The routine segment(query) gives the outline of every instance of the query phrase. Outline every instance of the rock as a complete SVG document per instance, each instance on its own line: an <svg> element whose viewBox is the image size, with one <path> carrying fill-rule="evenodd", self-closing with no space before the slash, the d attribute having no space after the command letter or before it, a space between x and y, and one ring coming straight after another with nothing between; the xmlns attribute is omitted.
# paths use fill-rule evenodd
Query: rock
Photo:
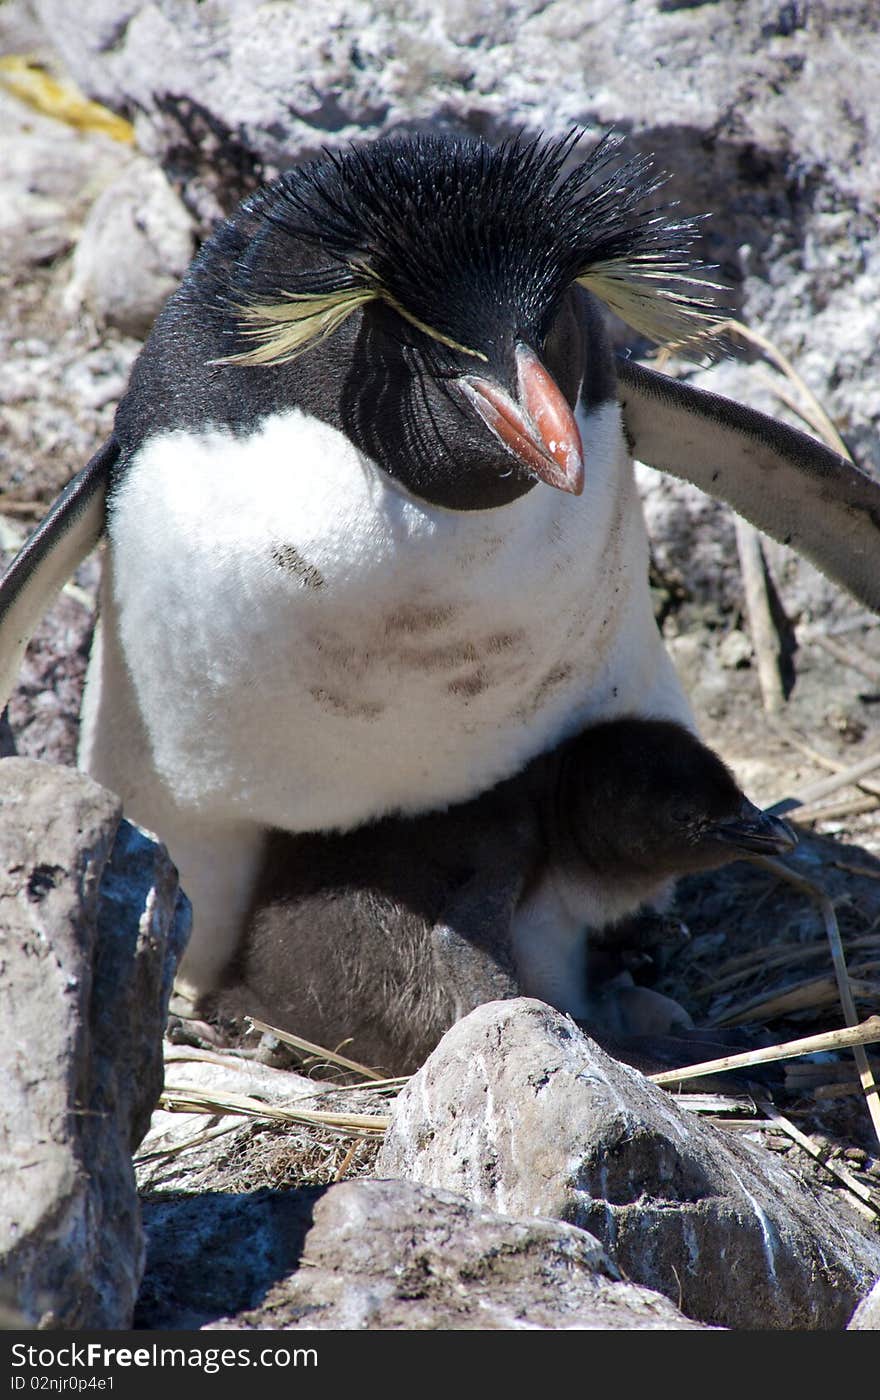
<svg viewBox="0 0 880 1400"><path fill-rule="evenodd" d="M81 774L24 759L8 758L0 762L0 936L4 976L0 990L5 1043L12 1049L5 1077L0 1142L4 1191L0 1225L0 1301L35 1327L128 1328L142 1269L143 1249L131 1154L145 1130L162 1082L161 1037L174 970L188 934L188 906L178 892L176 873L163 847L122 819L119 799Z"/></svg>
<svg viewBox="0 0 880 1400"><path fill-rule="evenodd" d="M752 644L743 631L735 630L725 635L717 650L721 666L727 669L737 669L750 664L752 655Z"/></svg>
<svg viewBox="0 0 880 1400"><path fill-rule="evenodd" d="M93 136L86 140L72 128L35 111L0 87L0 118L4 134L4 156L0 172L0 249L4 273L16 273L21 279L31 276L35 268L54 261L72 249L90 204L130 159L129 152L108 137ZM0 39L6 39L5 27L0 26Z"/></svg>
<svg viewBox="0 0 880 1400"><path fill-rule="evenodd" d="M140 142L182 184L185 201L206 223L233 205L262 175L346 141L374 137L404 125L439 123L495 136L518 126L561 132L581 122L592 136L616 124L634 148L651 152L676 176L669 192L689 212L712 212L704 249L732 285L735 313L759 325L791 353L860 458L880 469L876 383L880 357L876 195L880 180L880 112L874 99L878 17L873 7L835 0L821 7L742 0L738 5L659 6L652 0L611 7L597 0L524 0L520 5L471 7L455 0L399 6L390 0L326 0L320 25L297 3L264 6L256 24L251 7L229 0L206 6L187 0L169 7L142 0L95 0L83 14L62 0L35 0L35 11L73 75L88 92L113 106L134 108Z"/></svg>
<svg viewBox="0 0 880 1400"><path fill-rule="evenodd" d="M87 217L74 254L71 279L65 296L69 313L82 306L92 313L99 325L111 325L127 335L143 338L169 295L175 290L194 253L193 221L161 170L144 158L136 158L97 199Z"/></svg>
<svg viewBox="0 0 880 1400"><path fill-rule="evenodd" d="M398 1181L358 1180L332 1186L325 1191L262 1192L245 1197L216 1196L147 1206L151 1264L138 1314L139 1325L155 1327L213 1325L223 1329L360 1330L615 1328L694 1328L664 1297L621 1280L596 1239L573 1226L545 1220L512 1221L449 1193ZM225 1298L229 1312L219 1316Z"/></svg>
<svg viewBox="0 0 880 1400"><path fill-rule="evenodd" d="M880 1330L880 1279L878 1279L869 1293L858 1306L849 1324L849 1330Z"/></svg>
<svg viewBox="0 0 880 1400"><path fill-rule="evenodd" d="M148 1256L134 1323L141 1328L223 1327L304 1328L694 1327L664 1297L622 1281L594 1236L559 1222L505 1219L451 1194L400 1182L358 1180L324 1189L253 1189L254 1182L289 1187L288 1165L316 1156L310 1129L291 1124L271 1135L245 1120L215 1112L204 1116L156 1111L137 1158ZM276 1105L387 1114L389 1103L367 1085L356 1094L247 1060L192 1060L186 1047L166 1046L166 1088L212 1093L218 1099L243 1094Z"/></svg>
<svg viewBox="0 0 880 1400"><path fill-rule="evenodd" d="M455 1025L397 1100L393 1120L377 1162L377 1172L460 1193L479 1204L510 1215L562 1218L596 1234L626 1277L675 1299L687 1316L731 1328L842 1328L880 1265L880 1241L854 1216L842 1213L834 1200L791 1177L774 1156L748 1140L695 1119L634 1070L609 1058L568 1020L537 1001L523 999L484 1005ZM724 1259L723 1283L716 1264Z"/></svg>

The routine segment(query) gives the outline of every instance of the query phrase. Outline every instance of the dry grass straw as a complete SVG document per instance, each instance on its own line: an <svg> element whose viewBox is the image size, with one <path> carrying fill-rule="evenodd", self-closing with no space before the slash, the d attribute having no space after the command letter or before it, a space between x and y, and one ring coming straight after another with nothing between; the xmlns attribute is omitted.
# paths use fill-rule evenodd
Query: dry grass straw
<svg viewBox="0 0 880 1400"><path fill-rule="evenodd" d="M799 1056L854 1047L862 1047L866 1044L880 1043L880 1015L873 1015L863 1022L844 1029L822 1033L766 1047L647 1076L652 1082L664 1087L717 1073L764 1065Z"/></svg>
<svg viewBox="0 0 880 1400"><path fill-rule="evenodd" d="M754 1129L758 1110L755 1100L749 1095L739 1094L726 1094L688 1091L675 1094L675 1101L677 1106L690 1112L717 1117L732 1115L749 1120L749 1125Z"/></svg>
<svg viewBox="0 0 880 1400"><path fill-rule="evenodd" d="M777 396L819 437L842 456L851 461L851 455L832 421L816 397L788 359L773 342L759 332L735 319L731 319L715 327L715 335L728 335L741 340L762 353L783 376L782 382L764 376ZM794 388L794 395L787 386Z"/></svg>
<svg viewBox="0 0 880 1400"><path fill-rule="evenodd" d="M793 965L801 965L810 959L820 956L827 956L828 949L826 941L817 939L813 943L784 948L772 953L764 945L751 950L747 953L728 960L724 965L725 971L723 975L705 982L703 986L694 990L690 996L699 999L708 999L734 986L758 972L764 977L769 971L780 970ZM875 951L880 950L880 938L873 933L861 937L850 939L848 945L851 951L865 948ZM817 982L823 979L812 979Z"/></svg>
<svg viewBox="0 0 880 1400"><path fill-rule="evenodd" d="M166 1111L227 1116L239 1116L271 1122L319 1127L355 1136L382 1135L391 1123L390 1116L373 1114L363 1115L270 1104L249 1096L235 1093L200 1089L188 1086L166 1086L160 1097L159 1107Z"/></svg>
<svg viewBox="0 0 880 1400"><path fill-rule="evenodd" d="M771 1103L762 1100L757 1104L767 1120L772 1123L806 1151L830 1173L836 1177L856 1198L864 1214L874 1221L880 1216L880 1204L872 1191L839 1163L828 1158L828 1149L817 1144L799 1129L787 1118L779 1113Z"/></svg>
<svg viewBox="0 0 880 1400"><path fill-rule="evenodd" d="M668 1071L648 1076L652 1082L662 1087L673 1088L694 1078L767 1064L806 1055L849 1048L867 1064L863 1046L880 1042L880 1015L874 1015L861 1024L691 1066L678 1071ZM837 1162L828 1159L829 1148L821 1147L786 1118L767 1100L758 1100L750 1106L759 1110L765 1120L781 1130L815 1159L842 1184L855 1199L852 1203L873 1221L880 1217L880 1202L872 1191ZM703 1104L699 1095L676 1095L676 1103L693 1111L714 1114L737 1112L748 1115L750 1100L708 1096ZM879 1141L878 1118L880 1095L872 1079L868 1089L860 1073L869 1108ZM755 1124L745 1121L742 1126L754 1128Z"/></svg>
<svg viewBox="0 0 880 1400"><path fill-rule="evenodd" d="M777 874L813 899L820 909L828 940L844 1018L847 1026L854 1027L860 1023L854 1000L854 993L847 967L835 911L831 900L821 887L789 869L783 862L761 857L759 863ZM864 1043L854 1043L853 1053L877 1140L880 1146L880 1093L864 1048ZM870 984L866 994L871 995Z"/></svg>
<svg viewBox="0 0 880 1400"><path fill-rule="evenodd" d="M185 1152L202 1146L237 1129L239 1125L236 1121L228 1124L222 1124L208 1129L172 1146L165 1146L154 1151L136 1153L133 1159L135 1165L139 1166L154 1161L171 1159L180 1155Z"/></svg>
<svg viewBox="0 0 880 1400"><path fill-rule="evenodd" d="M819 779L803 788L799 796L776 804L770 810L775 811L783 807L787 810L797 810L797 820L802 820L801 808L806 808L848 786L856 785L863 779L880 770L880 752L874 751L853 764L839 766L836 772L828 777Z"/></svg>
<svg viewBox="0 0 880 1400"><path fill-rule="evenodd" d="M765 1021L806 1011L823 1009L840 1001L838 983L832 974L803 979L794 985L769 995L763 994L737 1004L735 1008L711 1022L717 1026L734 1027L757 1021ZM861 999L878 1000L878 983L873 981L851 980L850 985L855 995Z"/></svg>
<svg viewBox="0 0 880 1400"><path fill-rule="evenodd" d="M810 979L771 997L764 996L739 1005L717 1020L716 1024L730 1026L823 1004L829 1004L837 995L846 1025L854 1029L860 1024L854 998L860 996L877 1001L877 982L852 979L847 967L836 914L831 900L820 886L790 868L781 861L764 857L753 857L753 863L769 871L807 896L819 907L832 959L834 978L824 977ZM853 1041L853 1052L869 1115L880 1145L880 1093L862 1041ZM860 973L874 972L880 965L877 960L867 960L857 967ZM865 768L865 762L854 767Z"/></svg>
<svg viewBox="0 0 880 1400"><path fill-rule="evenodd" d="M783 742L796 749L816 765L835 775L846 775L845 781L870 798L880 799L880 784L870 779L870 770L853 776L853 766L818 749L794 728L777 722L773 727L774 731ZM805 822L804 809L809 816L809 807L805 805L805 797L803 793L799 797L792 800L801 804L797 811L798 822ZM880 878L880 871L872 871L865 867L860 867L855 873L863 874L871 878ZM831 813L833 807L826 810Z"/></svg>
<svg viewBox="0 0 880 1400"><path fill-rule="evenodd" d="M335 1110L308 1109L302 1106L304 1095L298 1097L296 1106L268 1104L259 1099L235 1093L166 1085L158 1105L166 1111L241 1117L267 1122L306 1126L354 1137L355 1141L346 1157L347 1162L353 1159L358 1142L381 1137L391 1122L390 1116L379 1114L360 1114ZM408 1077L384 1078L370 1068L326 1048L277 1028L255 1018L247 1017L254 1030L270 1034L324 1064L338 1067L359 1075L359 1083L316 1088L314 1097L331 1092L335 1095L345 1091L390 1091L400 1089ZM187 1048L173 1055L172 1063L193 1060L241 1068L241 1060L236 1056L208 1050ZM147 1155L139 1160L148 1161L151 1156L171 1156L192 1146L198 1146L232 1127L225 1125L218 1130L210 1130L175 1148Z"/></svg>
<svg viewBox="0 0 880 1400"><path fill-rule="evenodd" d="M337 1066L357 1074L368 1080L385 1082L385 1076L369 1067L340 1055L337 1051L330 1051L314 1043L249 1016L245 1019L255 1030L272 1035L277 1039L306 1055L314 1057L321 1062Z"/></svg>

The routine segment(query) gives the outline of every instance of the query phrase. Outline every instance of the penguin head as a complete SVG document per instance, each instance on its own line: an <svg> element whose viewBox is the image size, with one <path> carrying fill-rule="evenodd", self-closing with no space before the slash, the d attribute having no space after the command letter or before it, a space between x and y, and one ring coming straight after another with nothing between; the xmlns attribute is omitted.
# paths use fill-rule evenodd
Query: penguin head
<svg viewBox="0 0 880 1400"><path fill-rule="evenodd" d="M234 258L226 257L224 351L217 359L251 389L259 376L274 386L273 399L297 404L336 424L395 481L420 499L455 510L505 505L540 484L577 495L589 470L591 443L582 441L574 410L581 394L596 403L595 386L614 398L612 359L597 316L584 305L592 293L654 340L682 339L713 317L705 287L689 274L696 223L644 205L661 184L644 158L621 163L615 143L606 137L587 159L572 165L579 132L556 140L513 138L498 145L446 136L395 137L338 152L287 173L246 202L236 224L248 237Z"/></svg>
<svg viewBox="0 0 880 1400"><path fill-rule="evenodd" d="M717 755L684 727L672 721L626 719L599 724L572 741L566 758L558 802L565 824L567 846L577 862L611 875L636 872L658 879L716 867L753 855L777 856L791 850L798 840L790 825L753 805L742 792L732 773Z"/></svg>

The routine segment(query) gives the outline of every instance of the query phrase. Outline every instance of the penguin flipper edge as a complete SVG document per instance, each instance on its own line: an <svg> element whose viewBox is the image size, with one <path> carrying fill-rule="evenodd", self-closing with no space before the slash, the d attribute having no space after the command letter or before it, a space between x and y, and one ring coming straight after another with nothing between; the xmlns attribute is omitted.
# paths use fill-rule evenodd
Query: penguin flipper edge
<svg viewBox="0 0 880 1400"><path fill-rule="evenodd" d="M106 493L110 472L121 450L112 435L59 495L44 518L20 550L0 580L0 709L6 703L14 686L24 651L33 632L56 595L100 538L104 530Z"/></svg>
<svg viewBox="0 0 880 1400"><path fill-rule="evenodd" d="M619 392L625 428L636 459L687 481L726 503L762 531L799 552L871 610L880 613L880 482L817 440L762 413L630 361L618 361Z"/></svg>

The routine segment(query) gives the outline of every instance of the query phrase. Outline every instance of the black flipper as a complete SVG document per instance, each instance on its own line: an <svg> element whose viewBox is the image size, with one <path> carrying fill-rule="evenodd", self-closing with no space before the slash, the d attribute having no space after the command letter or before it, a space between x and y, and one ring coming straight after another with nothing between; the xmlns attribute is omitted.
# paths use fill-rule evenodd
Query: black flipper
<svg viewBox="0 0 880 1400"><path fill-rule="evenodd" d="M692 483L710 495L724 501L762 531L796 550L870 609L880 613L880 482L808 435L735 402L625 360L618 361L618 372L623 419L635 458Z"/></svg>
<svg viewBox="0 0 880 1400"><path fill-rule="evenodd" d="M0 709L14 687L26 645L43 615L78 565L97 543L104 529L106 491L111 469L121 449L112 435L80 472L72 479L19 552L0 581Z"/></svg>

